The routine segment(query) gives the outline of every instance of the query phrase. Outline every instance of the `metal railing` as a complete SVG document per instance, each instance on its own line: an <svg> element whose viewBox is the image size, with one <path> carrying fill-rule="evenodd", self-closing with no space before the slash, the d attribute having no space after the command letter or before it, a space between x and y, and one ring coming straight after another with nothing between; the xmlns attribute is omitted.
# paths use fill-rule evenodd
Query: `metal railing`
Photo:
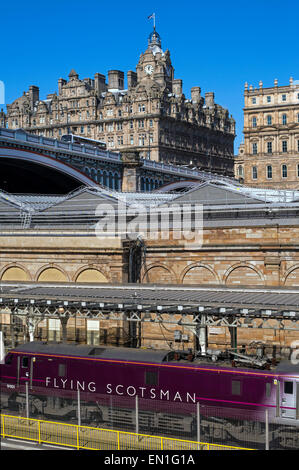
<svg viewBox="0 0 299 470"><path fill-rule="evenodd" d="M1 438L18 438L36 442L40 444L48 444L74 448L78 450L82 449L89 450L194 450L255 450L252 449L215 444L178 439L114 430L89 427L62 423L1 414Z"/></svg>

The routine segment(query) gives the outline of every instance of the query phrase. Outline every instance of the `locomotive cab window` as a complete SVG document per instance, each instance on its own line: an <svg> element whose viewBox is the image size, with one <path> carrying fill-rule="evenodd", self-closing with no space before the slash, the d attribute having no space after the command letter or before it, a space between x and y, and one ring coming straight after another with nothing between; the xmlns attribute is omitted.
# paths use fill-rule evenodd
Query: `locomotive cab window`
<svg viewBox="0 0 299 470"><path fill-rule="evenodd" d="M284 382L284 393L287 394L293 394L293 382Z"/></svg>
<svg viewBox="0 0 299 470"><path fill-rule="evenodd" d="M241 382L236 380L232 380L231 387L232 395L241 395Z"/></svg>
<svg viewBox="0 0 299 470"><path fill-rule="evenodd" d="M27 357L22 357L22 361L21 363L23 368L27 368L29 364L29 358Z"/></svg>
<svg viewBox="0 0 299 470"><path fill-rule="evenodd" d="M154 371L146 371L145 374L145 384L147 385L151 385L155 386L158 385L158 373Z"/></svg>

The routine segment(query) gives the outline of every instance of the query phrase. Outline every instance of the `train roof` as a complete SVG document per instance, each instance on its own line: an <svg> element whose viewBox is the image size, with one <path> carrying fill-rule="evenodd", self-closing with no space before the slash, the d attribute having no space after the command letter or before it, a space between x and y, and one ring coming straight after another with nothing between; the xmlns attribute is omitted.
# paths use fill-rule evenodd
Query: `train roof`
<svg viewBox="0 0 299 470"><path fill-rule="evenodd" d="M142 361L154 363L162 363L165 359L169 352L169 351L162 350L140 349L124 347L106 347L86 345L69 344L63 343L33 341L35 342L29 342L16 347L11 351L20 352L42 354L51 354L84 357L98 357L104 359L113 359L133 361Z"/></svg>

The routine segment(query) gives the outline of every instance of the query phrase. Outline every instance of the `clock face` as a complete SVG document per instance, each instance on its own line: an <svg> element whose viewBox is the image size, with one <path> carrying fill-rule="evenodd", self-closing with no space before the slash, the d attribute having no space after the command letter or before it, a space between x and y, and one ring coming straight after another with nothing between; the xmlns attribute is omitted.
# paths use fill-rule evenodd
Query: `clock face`
<svg viewBox="0 0 299 470"><path fill-rule="evenodd" d="M146 74L150 75L152 74L154 69L152 65L151 64L147 64L149 65L146 65L144 69L146 73Z"/></svg>

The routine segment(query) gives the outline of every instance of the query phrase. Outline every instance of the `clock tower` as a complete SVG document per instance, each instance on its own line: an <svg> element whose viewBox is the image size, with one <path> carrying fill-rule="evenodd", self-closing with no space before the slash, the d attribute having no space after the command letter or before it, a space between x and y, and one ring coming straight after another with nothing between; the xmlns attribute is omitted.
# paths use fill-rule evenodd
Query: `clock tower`
<svg viewBox="0 0 299 470"><path fill-rule="evenodd" d="M137 67L137 82L139 83L145 79L152 79L164 88L164 87L170 91L172 91L172 83L174 75L174 70L171 63L169 50L163 52L161 44L161 40L160 36L154 26L154 28L148 39L148 48L140 57Z"/></svg>

